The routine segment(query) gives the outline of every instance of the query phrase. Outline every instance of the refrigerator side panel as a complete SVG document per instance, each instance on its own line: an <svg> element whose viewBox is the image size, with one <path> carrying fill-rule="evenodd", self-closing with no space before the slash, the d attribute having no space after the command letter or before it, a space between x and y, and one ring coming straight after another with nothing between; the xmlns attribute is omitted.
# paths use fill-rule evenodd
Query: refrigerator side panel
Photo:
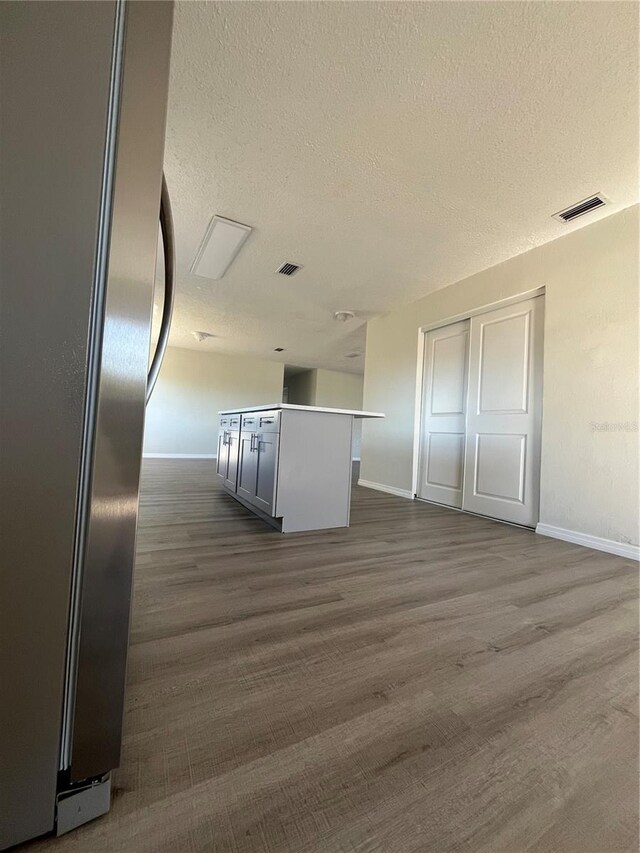
<svg viewBox="0 0 640 853"><path fill-rule="evenodd" d="M128 2L124 46L104 324L97 391L86 538L80 588L75 698L67 728L70 733L70 773L72 782L97 776L119 765L120 755L142 444L163 163L173 9L169 2Z"/></svg>
<svg viewBox="0 0 640 853"><path fill-rule="evenodd" d="M0 405L0 544L0 693L0 849L53 829L78 482L84 419L89 326L94 287L114 37L115 3L0 2L0 182L2 199L0 207Z"/></svg>

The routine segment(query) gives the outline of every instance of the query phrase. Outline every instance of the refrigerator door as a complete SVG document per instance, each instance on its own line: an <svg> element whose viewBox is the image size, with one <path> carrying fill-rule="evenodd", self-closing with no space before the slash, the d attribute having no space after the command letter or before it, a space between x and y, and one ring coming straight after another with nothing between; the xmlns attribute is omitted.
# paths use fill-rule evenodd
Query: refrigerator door
<svg viewBox="0 0 640 853"><path fill-rule="evenodd" d="M120 756L140 472L161 190L173 7L165 2L128 2L120 87L116 156L114 166L110 240L99 365L89 429L92 434L92 452L85 457L86 466L83 547L78 566L65 721L63 768L68 761L71 783L100 775L119 764Z"/></svg>
<svg viewBox="0 0 640 853"><path fill-rule="evenodd" d="M53 830L59 777L79 779L104 773L118 764L148 357L150 319L162 167L172 15L172 3L72 2L23 3L0 2L0 57L2 81L0 136L0 278L1 294L0 375L2 422L0 430L0 586L0 850Z"/></svg>
<svg viewBox="0 0 640 853"><path fill-rule="evenodd" d="M104 214L104 163L115 41L116 3L0 2L1 122L0 143L0 288L0 379L2 410L0 433L0 585L0 686L0 849L51 830L54 824L79 468L84 423L90 321L96 284L97 240Z"/></svg>

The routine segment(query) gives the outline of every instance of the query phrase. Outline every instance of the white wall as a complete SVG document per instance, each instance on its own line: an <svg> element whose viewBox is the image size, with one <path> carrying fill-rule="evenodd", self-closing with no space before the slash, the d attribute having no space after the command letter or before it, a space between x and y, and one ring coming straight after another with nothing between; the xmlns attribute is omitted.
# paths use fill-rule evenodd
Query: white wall
<svg viewBox="0 0 640 853"><path fill-rule="evenodd" d="M413 455L418 329L544 285L546 289L541 490L540 520L544 524L619 542L638 544L638 205L625 210L438 291L368 323L363 408L387 413L386 419L364 423L361 478L407 491L412 488Z"/></svg>
<svg viewBox="0 0 640 853"><path fill-rule="evenodd" d="M144 441L144 454L215 455L217 448L218 410L230 408L281 402L282 396L284 366L279 363L250 357L201 352L169 347L167 351L155 389L147 408Z"/></svg>

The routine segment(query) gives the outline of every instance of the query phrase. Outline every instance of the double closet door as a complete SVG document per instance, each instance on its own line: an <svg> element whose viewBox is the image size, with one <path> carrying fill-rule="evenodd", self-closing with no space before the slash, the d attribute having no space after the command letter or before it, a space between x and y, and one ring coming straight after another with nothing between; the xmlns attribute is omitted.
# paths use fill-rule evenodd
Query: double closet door
<svg viewBox="0 0 640 853"><path fill-rule="evenodd" d="M418 497L431 501L506 521L533 527L538 520L542 386L542 345L544 297L540 296L425 333L421 442L420 451Z"/></svg>

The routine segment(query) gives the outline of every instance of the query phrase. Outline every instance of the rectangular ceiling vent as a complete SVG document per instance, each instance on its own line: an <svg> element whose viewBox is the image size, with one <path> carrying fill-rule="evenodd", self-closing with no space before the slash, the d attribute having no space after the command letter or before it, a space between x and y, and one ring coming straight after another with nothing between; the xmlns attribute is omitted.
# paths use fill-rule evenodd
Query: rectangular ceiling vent
<svg viewBox="0 0 640 853"><path fill-rule="evenodd" d="M577 218L600 208L606 204L608 200L602 193L598 193L589 197L570 207L564 210L554 214L554 218L562 222L570 222Z"/></svg>
<svg viewBox="0 0 640 853"><path fill-rule="evenodd" d="M302 266L289 262L283 262L280 266L276 271L277 273L288 276L293 276Z"/></svg>

